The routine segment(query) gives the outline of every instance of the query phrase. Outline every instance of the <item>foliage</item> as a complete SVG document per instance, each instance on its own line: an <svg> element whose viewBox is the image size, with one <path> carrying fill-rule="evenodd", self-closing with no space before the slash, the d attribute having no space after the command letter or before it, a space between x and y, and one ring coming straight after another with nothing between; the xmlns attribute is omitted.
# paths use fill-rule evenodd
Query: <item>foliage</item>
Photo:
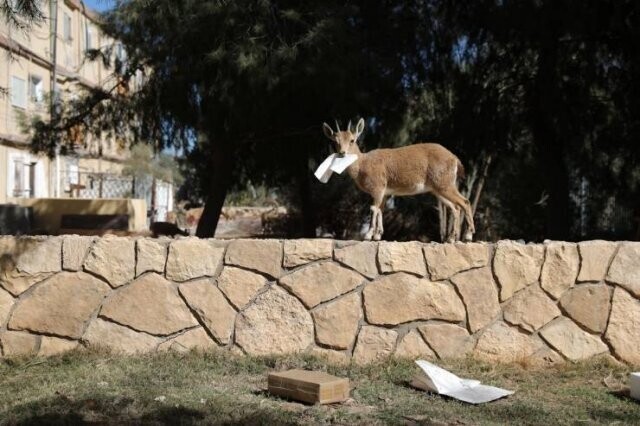
<svg viewBox="0 0 640 426"><path fill-rule="evenodd" d="M123 169L123 174L140 178L150 177L179 185L184 181L180 173L178 164L171 156L165 153L159 153L154 155L153 150L149 145L141 144L137 144L130 148L130 155L125 161Z"/></svg>

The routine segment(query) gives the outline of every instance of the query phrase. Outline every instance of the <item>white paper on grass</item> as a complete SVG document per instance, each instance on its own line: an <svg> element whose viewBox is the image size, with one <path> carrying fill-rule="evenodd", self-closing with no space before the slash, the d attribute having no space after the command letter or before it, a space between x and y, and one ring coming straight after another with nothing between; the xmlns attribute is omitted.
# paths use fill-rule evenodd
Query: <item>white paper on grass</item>
<svg viewBox="0 0 640 426"><path fill-rule="evenodd" d="M353 154L348 154L341 157L331 153L320 165L314 173L317 178L323 183L327 183L333 172L340 174L350 165L357 160L357 155Z"/></svg>
<svg viewBox="0 0 640 426"><path fill-rule="evenodd" d="M455 375L433 364L423 360L417 360L416 363L421 369L424 375L420 375L413 380L416 386L469 403L476 404L488 402L513 394L515 392L491 386L483 385L477 380L462 379Z"/></svg>

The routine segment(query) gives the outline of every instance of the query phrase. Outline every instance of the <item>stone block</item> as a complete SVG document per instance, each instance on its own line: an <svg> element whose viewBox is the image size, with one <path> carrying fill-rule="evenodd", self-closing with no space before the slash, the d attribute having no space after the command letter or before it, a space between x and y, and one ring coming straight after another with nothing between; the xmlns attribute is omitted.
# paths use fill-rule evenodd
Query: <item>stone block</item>
<svg viewBox="0 0 640 426"><path fill-rule="evenodd" d="M483 267L488 265L489 255L488 245L482 243L457 243L453 244L433 244L425 246L423 250L431 280L435 281L449 278L460 272L475 268Z"/></svg>
<svg viewBox="0 0 640 426"><path fill-rule="evenodd" d="M338 349L347 349L352 345L356 337L359 322L362 316L360 295L356 293L351 293L319 307L312 311L312 315L315 323L316 337L317 342L326 346Z"/></svg>
<svg viewBox="0 0 640 426"><path fill-rule="evenodd" d="M500 295L500 300L504 301L512 297L514 293L539 280L544 257L544 247L540 245L525 245L510 241L500 241L497 243L493 263L494 273L501 288Z"/></svg>
<svg viewBox="0 0 640 426"><path fill-rule="evenodd" d="M577 245L573 243L548 243L546 250L546 257L542 268L541 281L542 288L556 300L560 298L568 289L574 286L577 276L580 263L578 252Z"/></svg>
<svg viewBox="0 0 640 426"><path fill-rule="evenodd" d="M222 293L213 283L211 279L201 279L186 283L180 284L179 290L183 297L205 326L218 342L225 344L230 342L236 316L236 312L233 308L227 301Z"/></svg>
<svg viewBox="0 0 640 426"><path fill-rule="evenodd" d="M277 240L251 240L235 240L230 243L228 247L225 259L225 264L241 267L245 269L253 270L267 275L273 278L278 278L282 273L283 252L282 243Z"/></svg>
<svg viewBox="0 0 640 426"><path fill-rule="evenodd" d="M378 243L366 241L335 248L334 253L335 260L342 264L347 266L357 271L368 278L375 278L378 274L378 269L376 261L378 247Z"/></svg>
<svg viewBox="0 0 640 426"><path fill-rule="evenodd" d="M360 331L353 354L353 360L357 363L368 363L381 360L388 357L393 353L398 335L396 331L383 328L370 326L363 326Z"/></svg>
<svg viewBox="0 0 640 426"><path fill-rule="evenodd" d="M402 272L407 272L421 276L425 276L427 272L424 256L420 243L416 242L380 242L378 252L378 262L383 273Z"/></svg>
<svg viewBox="0 0 640 426"><path fill-rule="evenodd" d="M640 298L640 242L623 242L620 246L612 262L607 275L606 280L616 284L624 288L637 298Z"/></svg>
<svg viewBox="0 0 640 426"><path fill-rule="evenodd" d="M333 250L333 240L327 239L300 239L296 240L284 240L284 259L283 266L286 268L290 268L306 264L314 261L331 258Z"/></svg>
<svg viewBox="0 0 640 426"><path fill-rule="evenodd" d="M114 288L121 286L131 281L135 275L135 245L134 240L128 238L112 237L106 236L97 240L91 249L84 263L84 270L95 274L105 279Z"/></svg>
<svg viewBox="0 0 640 426"><path fill-rule="evenodd" d="M172 281L181 282L196 278L216 275L224 254L224 248L216 246L211 240L205 240L194 238L185 238L172 241L169 247L166 268L166 277Z"/></svg>
<svg viewBox="0 0 640 426"><path fill-rule="evenodd" d="M155 272L164 275L166 260L167 262L168 240L146 239L138 239L136 242L137 263L136 261L136 277L146 272Z"/></svg>
<svg viewBox="0 0 640 426"><path fill-rule="evenodd" d="M612 257L618 245L617 243L606 241L587 241L578 243L578 249L581 261L580 271L577 278L577 282L594 281L600 281L604 280Z"/></svg>
<svg viewBox="0 0 640 426"><path fill-rule="evenodd" d="M218 286L227 297L232 304L239 310L244 309L247 305L267 283L267 279L262 275L231 266L225 266L217 279Z"/></svg>
<svg viewBox="0 0 640 426"><path fill-rule="evenodd" d="M455 285L461 295L467 310L469 325L469 329L474 332L483 328L493 322L496 317L500 314L500 307L496 283L489 267L484 267L466 271L455 275L451 280Z"/></svg>
<svg viewBox="0 0 640 426"><path fill-rule="evenodd" d="M82 266L91 247L96 237L88 236L69 235L71 236L64 236L62 244L62 269L70 271L78 271L82 269Z"/></svg>

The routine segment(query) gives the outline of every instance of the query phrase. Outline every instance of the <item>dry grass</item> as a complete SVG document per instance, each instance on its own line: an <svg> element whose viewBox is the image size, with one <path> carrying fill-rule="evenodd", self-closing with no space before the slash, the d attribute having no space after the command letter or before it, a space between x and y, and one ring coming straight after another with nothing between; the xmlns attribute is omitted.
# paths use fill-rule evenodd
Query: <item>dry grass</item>
<svg viewBox="0 0 640 426"><path fill-rule="evenodd" d="M391 361L365 367L332 365L314 357L252 358L217 353L159 354L151 356L121 357L98 352L83 352L47 359L19 359L3 362L0 366L0 424L9 424L301 424L600 424L640 424L640 405L629 398L625 387L629 369L604 360L539 370L528 369L516 364L505 366L469 360L448 361L439 364L461 376L480 379L484 382L517 391L511 397L484 405L474 406L412 389L406 385L417 368L409 361ZM354 387L351 400L345 404L329 406L308 406L269 396L265 391L267 372L291 367L319 369L350 378Z"/></svg>

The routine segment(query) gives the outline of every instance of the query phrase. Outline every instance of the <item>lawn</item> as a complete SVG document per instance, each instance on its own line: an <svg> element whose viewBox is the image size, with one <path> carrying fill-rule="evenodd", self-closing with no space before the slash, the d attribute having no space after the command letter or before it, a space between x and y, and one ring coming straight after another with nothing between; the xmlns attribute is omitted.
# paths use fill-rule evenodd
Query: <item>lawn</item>
<svg viewBox="0 0 640 426"><path fill-rule="evenodd" d="M592 424L597 423L640 424L640 405L629 398L626 386L629 369L606 360L602 360L545 369L531 369L518 365L499 365L467 359L438 363L456 374L517 391L508 398L478 406L467 405L454 400L412 389L406 384L418 368L410 361L388 361L371 366L331 365L321 359L305 356L273 358L240 357L225 353L158 354L150 356L124 357L97 351L84 351L47 359L38 358L6 360L0 364L0 424L295 424L546 424ZM267 372L294 367L316 369L352 379L352 399L346 403L327 406L310 406L275 398L265 393Z"/></svg>

